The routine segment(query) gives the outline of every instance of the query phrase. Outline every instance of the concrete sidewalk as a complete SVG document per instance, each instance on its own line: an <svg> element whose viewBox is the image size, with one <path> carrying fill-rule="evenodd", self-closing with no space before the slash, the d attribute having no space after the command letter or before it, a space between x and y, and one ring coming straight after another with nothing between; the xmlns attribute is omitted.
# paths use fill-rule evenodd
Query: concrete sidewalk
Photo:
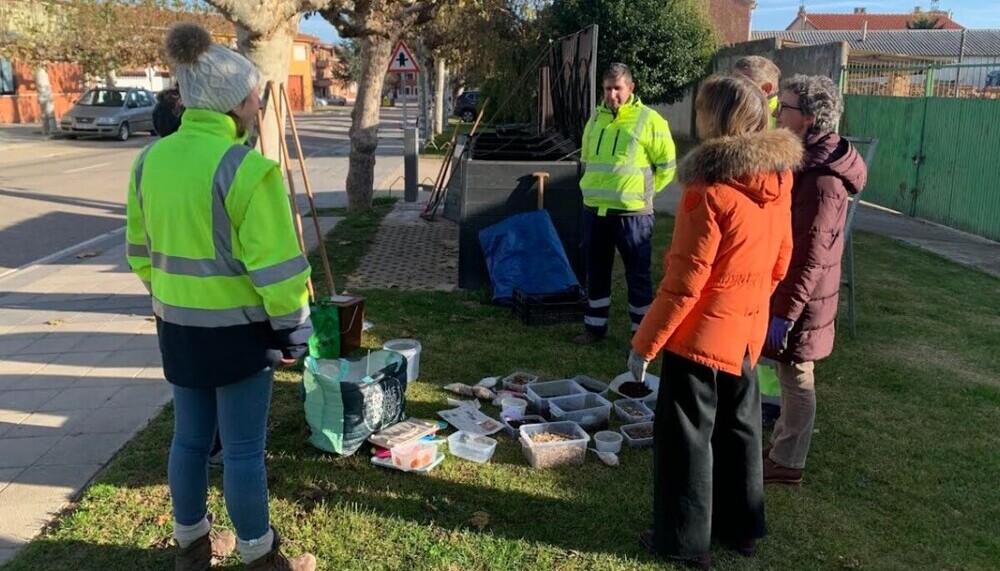
<svg viewBox="0 0 1000 571"><path fill-rule="evenodd" d="M855 218L855 229L885 236L926 250L956 263L979 270L1000 279L1000 243L936 224L911 217L862 201ZM674 214L681 195L680 186L674 182L656 197L655 206L658 212L666 212Z"/></svg>
<svg viewBox="0 0 1000 571"><path fill-rule="evenodd" d="M59 510L66 506L123 445L155 415L170 398L170 387L163 379L148 293L125 266L122 236L118 235L84 253L90 258L69 257L52 264L29 268L0 280L0 515L0 565L9 559L41 530Z"/></svg>

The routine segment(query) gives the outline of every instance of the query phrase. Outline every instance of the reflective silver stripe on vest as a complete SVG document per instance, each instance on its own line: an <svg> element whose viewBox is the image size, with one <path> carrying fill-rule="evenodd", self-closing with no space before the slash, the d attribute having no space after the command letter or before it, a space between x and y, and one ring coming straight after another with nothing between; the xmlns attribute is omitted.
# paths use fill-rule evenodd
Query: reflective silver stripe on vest
<svg viewBox="0 0 1000 571"><path fill-rule="evenodd" d="M234 145L227 150L217 168L213 178L213 230L217 269L216 275L241 275L246 274L246 270L241 263L234 258L232 252L232 224L225 206L225 201L240 166L251 149L244 145ZM228 268L229 274L224 273Z"/></svg>
<svg viewBox="0 0 1000 571"><path fill-rule="evenodd" d="M247 274L246 268L232 255L232 225L225 204L225 200L243 161L251 149L244 145L233 145L224 154L213 176L212 189L213 198L212 207L214 258L200 259L175 256L153 251L150 256L153 267L168 274L201 277L233 277ZM140 186L145 157L151 146L144 150L136 166L136 188L140 209L143 208L142 195ZM147 248L152 244L147 232Z"/></svg>
<svg viewBox="0 0 1000 571"><path fill-rule="evenodd" d="M134 178L137 200L141 212L143 208L143 201L141 187L141 182L145 158L154 144L149 144L141 152L137 161L135 169ZM147 244L148 242L148 234L147 236Z"/></svg>
<svg viewBox="0 0 1000 571"><path fill-rule="evenodd" d="M626 163L629 164L634 164L640 141L646 123L650 117L651 111L648 107L643 107L637 120L633 130L632 137L628 151Z"/></svg>
<svg viewBox="0 0 1000 571"><path fill-rule="evenodd" d="M276 284L295 276L310 268L307 259L300 255L285 261L268 267L255 270L249 272L250 277L256 287L261 288Z"/></svg>
<svg viewBox="0 0 1000 571"><path fill-rule="evenodd" d="M270 322L273 329L277 330L294 328L304 323L310 314L310 307L306 305L288 314L282 316L270 317Z"/></svg>
<svg viewBox="0 0 1000 571"><path fill-rule="evenodd" d="M588 198L603 198L613 200L642 200L646 195L646 191L627 191L598 189L588 189L584 191L584 196Z"/></svg>
<svg viewBox="0 0 1000 571"><path fill-rule="evenodd" d="M657 170L668 170L676 167L676 160L673 160L666 163L653 164L653 168Z"/></svg>
<svg viewBox="0 0 1000 571"><path fill-rule="evenodd" d="M132 257L149 257L149 250L147 245L138 245L140 244L127 243L126 255Z"/></svg>
<svg viewBox="0 0 1000 571"><path fill-rule="evenodd" d="M153 302L153 312L164 321L168 323L184 326L203 327L215 328L242 325L259 322L266 322L269 318L263 306L255 306L227 309L203 309L185 308L166 304L154 297Z"/></svg>

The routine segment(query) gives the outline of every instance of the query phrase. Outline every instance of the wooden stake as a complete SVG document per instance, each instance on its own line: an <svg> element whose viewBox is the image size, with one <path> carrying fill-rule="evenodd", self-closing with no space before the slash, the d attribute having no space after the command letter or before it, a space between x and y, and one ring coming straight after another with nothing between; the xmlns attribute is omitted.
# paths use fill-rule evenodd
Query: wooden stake
<svg viewBox="0 0 1000 571"><path fill-rule="evenodd" d="M316 206L304 160L302 149L294 117L291 113L290 104L284 85L280 84L279 89L282 100L289 113L288 117L291 127L301 172L304 180L304 184L318 240L318 244L329 293L332 297L336 294L333 274L327 254L324 237L319 220Z"/></svg>
<svg viewBox="0 0 1000 571"><path fill-rule="evenodd" d="M289 198L300 248L303 255L307 255L303 234L303 226L297 203L297 194L295 188L294 180L291 173L286 145L285 144L285 133L281 119L279 103L277 97L272 97L273 107L275 114L275 119L279 134L278 139L279 147L282 159L284 164L290 192ZM315 303L315 293L310 276L307 281L307 287L309 291L310 299ZM268 81L267 87L273 95L273 81Z"/></svg>

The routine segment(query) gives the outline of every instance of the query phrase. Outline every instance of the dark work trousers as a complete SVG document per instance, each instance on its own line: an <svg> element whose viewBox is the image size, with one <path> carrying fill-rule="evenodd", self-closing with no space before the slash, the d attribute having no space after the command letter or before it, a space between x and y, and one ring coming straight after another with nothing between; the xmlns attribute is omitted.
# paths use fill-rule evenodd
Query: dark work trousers
<svg viewBox="0 0 1000 571"><path fill-rule="evenodd" d="M693 362L670 352L664 352L654 428L654 539L659 555L675 557L693 557L708 553L713 536L721 540L735 542L763 537L766 533L764 503L759 386L740 375L731 375Z"/></svg>
<svg viewBox="0 0 1000 571"><path fill-rule="evenodd" d="M584 245L587 255L588 307L585 314L585 325L588 331L598 336L606 336L611 300L612 278L615 250L620 253L624 264L628 289L628 299L632 334L636 331L653 299L651 270L650 266L652 247L651 241L654 218L653 214L600 216L589 210L584 210Z"/></svg>

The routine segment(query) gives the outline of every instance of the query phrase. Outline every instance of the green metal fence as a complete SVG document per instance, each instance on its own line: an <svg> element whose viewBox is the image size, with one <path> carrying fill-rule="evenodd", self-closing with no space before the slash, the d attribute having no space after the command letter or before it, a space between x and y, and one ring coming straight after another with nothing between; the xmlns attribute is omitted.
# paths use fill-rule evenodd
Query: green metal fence
<svg viewBox="0 0 1000 571"><path fill-rule="evenodd" d="M874 85L876 81L858 82L858 74L849 70L845 85L845 110L841 131L844 135L878 138L879 149L869 173L869 180L864 199L916 217L936 222L1000 241L1000 99L981 96L954 96L955 84L950 85L950 96L935 96L935 89L925 90L923 95L903 94L856 94L858 85ZM917 76L922 77L925 86L935 85L933 75L947 66L926 66ZM889 77L920 70L915 67L882 75ZM984 86L975 88L982 94Z"/></svg>

